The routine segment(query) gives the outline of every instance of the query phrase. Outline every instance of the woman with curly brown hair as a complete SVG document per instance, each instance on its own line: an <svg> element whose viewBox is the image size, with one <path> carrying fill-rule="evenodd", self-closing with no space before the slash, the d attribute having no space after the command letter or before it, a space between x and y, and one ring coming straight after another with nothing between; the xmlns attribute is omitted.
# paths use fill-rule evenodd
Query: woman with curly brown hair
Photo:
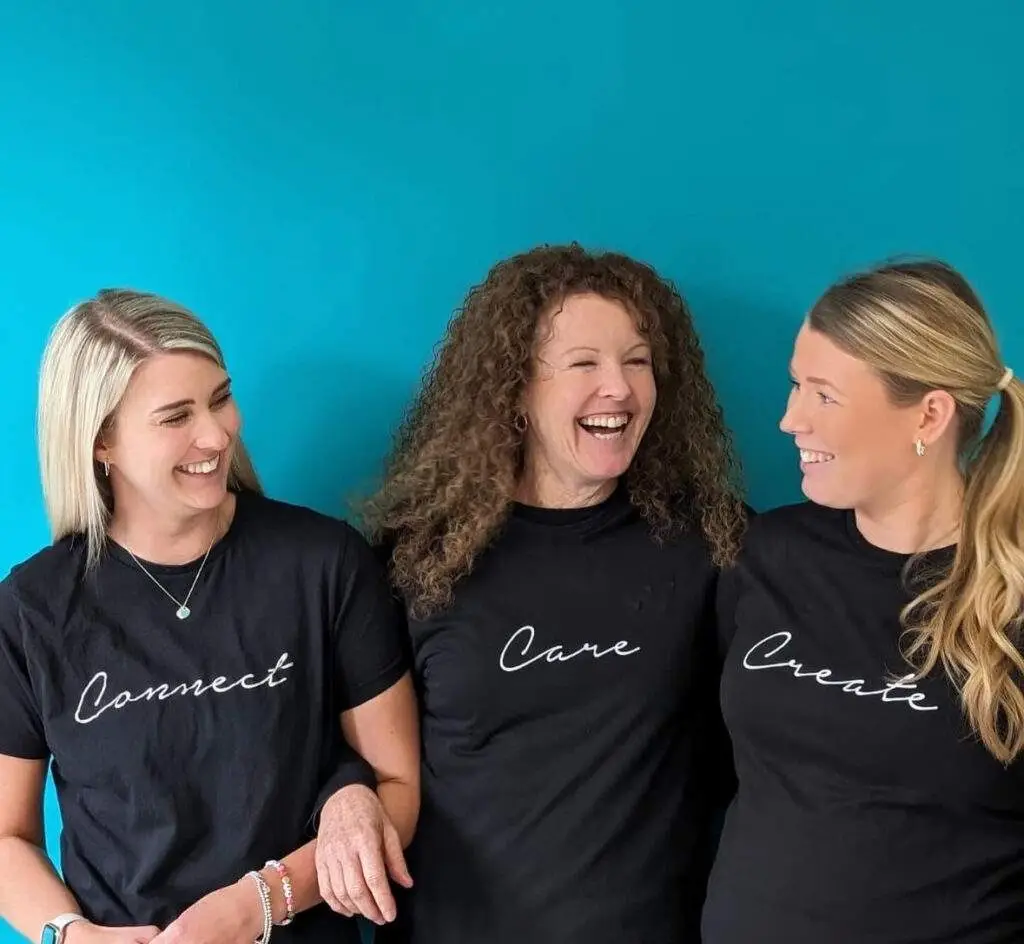
<svg viewBox="0 0 1024 944"><path fill-rule="evenodd" d="M717 683L711 615L716 569L736 555L745 520L736 463L688 311L678 293L648 266L616 253L594 254L572 245L536 249L498 263L454 319L389 461L384 484L365 510L371 537L389 549L391 578L406 605L423 715L422 811L409 862L417 888L399 903L399 922L378 934L415 942L657 944L693 941L706 876L702 845L711 797Z"/></svg>

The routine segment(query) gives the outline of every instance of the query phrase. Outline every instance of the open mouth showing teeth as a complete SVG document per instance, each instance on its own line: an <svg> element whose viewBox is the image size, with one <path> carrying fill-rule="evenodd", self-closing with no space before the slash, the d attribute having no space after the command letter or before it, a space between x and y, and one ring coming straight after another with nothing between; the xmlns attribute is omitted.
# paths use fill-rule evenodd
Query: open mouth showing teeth
<svg viewBox="0 0 1024 944"><path fill-rule="evenodd" d="M632 418L632 414L623 413L604 414L582 417L577 420L578 425L587 432L598 439L609 439L622 436Z"/></svg>
<svg viewBox="0 0 1024 944"><path fill-rule="evenodd" d="M208 475L216 471L219 465L220 457L218 454L211 459L196 463L190 463L176 467L177 471L193 475Z"/></svg>
<svg viewBox="0 0 1024 944"><path fill-rule="evenodd" d="M801 462L809 464L819 464L832 461L835 457L833 454L811 450L801 449L799 450Z"/></svg>

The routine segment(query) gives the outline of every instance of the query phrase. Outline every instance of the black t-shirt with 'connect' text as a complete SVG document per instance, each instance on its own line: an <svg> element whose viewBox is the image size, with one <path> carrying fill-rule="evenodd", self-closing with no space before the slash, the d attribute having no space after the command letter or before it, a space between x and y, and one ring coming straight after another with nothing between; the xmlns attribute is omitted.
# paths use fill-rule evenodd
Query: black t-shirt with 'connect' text
<svg viewBox="0 0 1024 944"><path fill-rule="evenodd" d="M86 574L84 540L64 539L19 565L0 586L0 754L39 759L50 757L63 823L61 854L64 879L87 917L102 925L165 925L201 897L307 842L319 790L333 775L341 752L338 712L365 702L398 681L405 667L395 608L379 563L360 535L342 521L249 493L240 493L230 530L212 549L189 601L191 616L179 621L172 604L123 549L111 543L95 570ZM357 942L358 927L322 905L300 914L292 925L275 929L274 940ZM177 566L145 565L178 601L185 597L200 563Z"/></svg>

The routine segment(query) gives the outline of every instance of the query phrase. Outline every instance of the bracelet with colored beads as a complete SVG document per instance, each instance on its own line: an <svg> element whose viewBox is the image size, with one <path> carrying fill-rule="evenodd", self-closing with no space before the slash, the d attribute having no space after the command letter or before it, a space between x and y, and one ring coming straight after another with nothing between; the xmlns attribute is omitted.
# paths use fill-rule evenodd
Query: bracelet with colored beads
<svg viewBox="0 0 1024 944"><path fill-rule="evenodd" d="M291 923L295 917L293 890L291 880L287 869L281 862L272 859L265 862L265 868L270 868L277 872L280 878L286 907L286 917L276 924L280 926L285 926Z"/></svg>

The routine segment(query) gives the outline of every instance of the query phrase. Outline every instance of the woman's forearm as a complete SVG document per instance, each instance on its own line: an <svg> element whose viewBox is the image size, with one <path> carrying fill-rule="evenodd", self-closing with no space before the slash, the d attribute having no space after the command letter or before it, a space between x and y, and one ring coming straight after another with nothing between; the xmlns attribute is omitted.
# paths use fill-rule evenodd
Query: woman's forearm
<svg viewBox="0 0 1024 944"><path fill-rule="evenodd" d="M397 831L403 848L407 847L413 839L418 819L420 802L419 786L393 780L379 783L377 792L386 813Z"/></svg>
<svg viewBox="0 0 1024 944"><path fill-rule="evenodd" d="M62 913L78 913L79 907L71 893L58 876L43 849L25 839L13 836L0 837L0 915L29 940L38 941L45 923Z"/></svg>
<svg viewBox="0 0 1024 944"><path fill-rule="evenodd" d="M313 840L300 847L280 860L288 875L292 891L294 913L300 913L320 903L324 900L320 894L315 859L316 840ZM281 877L275 868L267 866L257 870L267 883L271 893L272 916L275 922L279 922L287 916L286 901ZM254 907L258 907L258 895L255 884L250 877L242 877L239 882L252 884Z"/></svg>

